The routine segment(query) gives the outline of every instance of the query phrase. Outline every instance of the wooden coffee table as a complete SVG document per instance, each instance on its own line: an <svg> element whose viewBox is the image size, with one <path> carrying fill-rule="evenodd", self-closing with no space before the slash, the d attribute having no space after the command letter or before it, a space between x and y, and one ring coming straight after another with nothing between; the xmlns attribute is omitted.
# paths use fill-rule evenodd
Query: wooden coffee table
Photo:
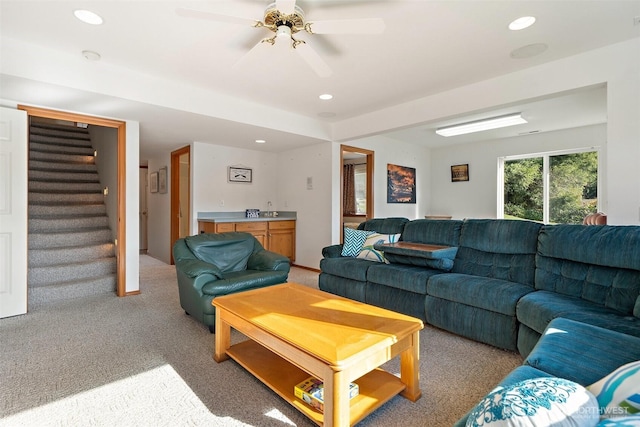
<svg viewBox="0 0 640 427"><path fill-rule="evenodd" d="M410 401L416 401L421 395L419 387L419 332L423 327L422 320L292 283L278 285L215 298L212 303L216 308L216 326L214 358L217 362L232 358L279 395L319 425L332 426L353 425L399 393ZM324 382L324 415L294 396L294 386L312 375ZM383 363L400 355L400 378L379 368ZM232 327L251 339L230 346L230 334ZM350 382L356 382L360 390L359 395L349 400L348 389Z"/></svg>

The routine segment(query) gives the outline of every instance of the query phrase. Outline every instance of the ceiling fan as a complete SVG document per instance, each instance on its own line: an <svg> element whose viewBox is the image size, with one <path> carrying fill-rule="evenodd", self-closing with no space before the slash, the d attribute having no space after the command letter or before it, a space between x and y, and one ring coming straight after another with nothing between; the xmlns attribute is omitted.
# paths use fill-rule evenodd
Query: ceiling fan
<svg viewBox="0 0 640 427"><path fill-rule="evenodd" d="M177 15L185 17L211 20L221 22L248 25L258 28L264 28L274 33L271 37L263 39L249 51L248 56L253 50L262 46L285 42L290 42L291 46L312 69L321 77L329 77L332 73L331 69L315 50L310 47L305 41L294 37L297 32L304 31L311 35L316 34L378 34L383 32L385 27L384 21L380 18L348 19L313 21L307 21L303 10L297 5L295 0L275 0L275 2L266 7L263 20L239 17L230 15L183 8L176 9Z"/></svg>

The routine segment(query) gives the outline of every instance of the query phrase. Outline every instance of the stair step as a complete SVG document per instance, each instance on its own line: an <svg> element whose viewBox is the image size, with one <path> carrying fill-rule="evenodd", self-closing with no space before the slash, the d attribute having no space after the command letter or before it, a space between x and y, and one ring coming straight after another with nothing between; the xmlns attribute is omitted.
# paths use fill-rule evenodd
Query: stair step
<svg viewBox="0 0 640 427"><path fill-rule="evenodd" d="M115 274L111 274L98 277L76 281L71 281L44 286L28 287L28 299L30 309L36 308L43 305L48 305L52 303L101 294L115 293L117 284L117 279Z"/></svg>
<svg viewBox="0 0 640 427"><path fill-rule="evenodd" d="M94 149L90 146L86 146L68 145L60 144L42 143L35 141L31 141L29 145L30 150L33 151L52 153L68 154L88 156L94 156Z"/></svg>
<svg viewBox="0 0 640 427"><path fill-rule="evenodd" d="M96 203L94 204L76 204L72 205L66 204L58 204L54 205L50 204L29 204L28 208L29 216L30 218L35 217L57 216L64 215L106 215L106 206L102 203Z"/></svg>
<svg viewBox="0 0 640 427"><path fill-rule="evenodd" d="M80 259L89 260L111 257L115 257L115 245L112 243L104 243L104 244L80 246L39 249L30 249L28 253L28 263L29 267L44 267L52 265L70 263L76 262Z"/></svg>
<svg viewBox="0 0 640 427"><path fill-rule="evenodd" d="M28 267L28 286L36 287L65 282L74 281L116 273L116 257L109 257L79 262L47 266L45 267Z"/></svg>
<svg viewBox="0 0 640 427"><path fill-rule="evenodd" d="M36 160L31 159L29 163L29 171L41 171L56 172L77 173L98 172L95 163L72 163L56 162Z"/></svg>
<svg viewBox="0 0 640 427"><path fill-rule="evenodd" d="M43 232L33 232L28 234L28 244L29 250L34 249L41 249L67 247L109 243L113 241L113 237L110 228L102 228L100 229L82 230L78 231L56 232L45 233Z"/></svg>
<svg viewBox="0 0 640 427"><path fill-rule="evenodd" d="M29 151L29 159L32 160L42 161L46 162L65 163L90 164L94 164L94 159L93 155L85 155L69 154L53 153L34 151Z"/></svg>
<svg viewBox="0 0 640 427"><path fill-rule="evenodd" d="M58 205L61 204L92 204L105 202L102 192L92 193L52 193L32 192L30 191L28 195L29 204L34 203L39 203L44 204L49 203Z"/></svg>
<svg viewBox="0 0 640 427"><path fill-rule="evenodd" d="M78 231L86 229L97 229L109 226L108 218L105 214L100 216L70 216L60 217L38 218L30 218L28 222L28 227L29 233L46 232Z"/></svg>
<svg viewBox="0 0 640 427"><path fill-rule="evenodd" d="M32 123L29 130L31 135L41 135L69 139L86 140L90 140L88 129L68 126L59 126L53 125Z"/></svg>
<svg viewBox="0 0 640 427"><path fill-rule="evenodd" d="M31 143L48 144L63 146L68 147L92 147L90 139L71 139L69 138L52 136L36 134L30 133L29 140Z"/></svg>
<svg viewBox="0 0 640 427"><path fill-rule="evenodd" d="M30 180L29 183L29 191L38 192L47 192L70 193L90 193L101 192L102 188L99 182L86 183L82 182L70 182Z"/></svg>
<svg viewBox="0 0 640 427"><path fill-rule="evenodd" d="M99 180L97 172L73 172L30 170L29 173L29 181L46 181L69 182L79 182L90 183L99 182Z"/></svg>

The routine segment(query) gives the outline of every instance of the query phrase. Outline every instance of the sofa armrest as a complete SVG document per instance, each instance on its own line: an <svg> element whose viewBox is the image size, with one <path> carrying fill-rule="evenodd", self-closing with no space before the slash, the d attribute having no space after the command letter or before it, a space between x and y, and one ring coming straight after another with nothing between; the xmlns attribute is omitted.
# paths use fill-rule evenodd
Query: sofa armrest
<svg viewBox="0 0 640 427"><path fill-rule="evenodd" d="M288 257L277 253L265 250L254 252L249 258L247 264L247 269L254 270L290 271L290 261Z"/></svg>
<svg viewBox="0 0 640 427"><path fill-rule="evenodd" d="M182 260L176 261L176 269L183 273L188 277L195 278L204 274L210 274L216 278L219 279L223 278L223 275L220 269L214 265L197 259L184 259Z"/></svg>
<svg viewBox="0 0 640 427"><path fill-rule="evenodd" d="M343 246L342 244L337 244L335 245L327 246L322 249L322 254L324 258L337 258L341 257Z"/></svg>

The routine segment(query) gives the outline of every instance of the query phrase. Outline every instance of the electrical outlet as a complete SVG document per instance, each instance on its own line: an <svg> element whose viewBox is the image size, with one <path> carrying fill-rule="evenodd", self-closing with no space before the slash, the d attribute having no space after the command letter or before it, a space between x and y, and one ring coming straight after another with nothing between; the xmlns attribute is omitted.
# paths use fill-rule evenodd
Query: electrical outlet
<svg viewBox="0 0 640 427"><path fill-rule="evenodd" d="M221 199L219 202L219 206L222 207L224 207L225 204L224 199Z"/></svg>
<svg viewBox="0 0 640 427"><path fill-rule="evenodd" d="M635 16L633 20L634 26L640 25L640 16Z"/></svg>
<svg viewBox="0 0 640 427"><path fill-rule="evenodd" d="M288 207L288 201L285 200L284 203L284 207Z"/></svg>

